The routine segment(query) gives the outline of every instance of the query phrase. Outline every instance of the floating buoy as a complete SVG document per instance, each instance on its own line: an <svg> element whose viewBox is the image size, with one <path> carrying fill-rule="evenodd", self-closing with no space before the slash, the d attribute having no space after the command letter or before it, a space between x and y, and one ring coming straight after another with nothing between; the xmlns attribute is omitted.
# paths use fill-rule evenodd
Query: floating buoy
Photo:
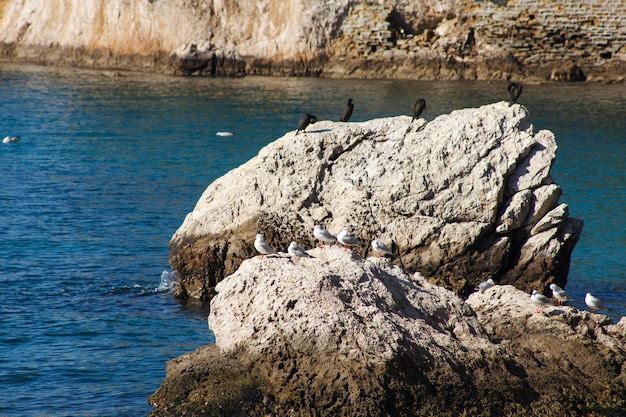
<svg viewBox="0 0 626 417"><path fill-rule="evenodd" d="M20 140L19 136L8 136L4 137L2 142L5 143L12 143L17 142Z"/></svg>
<svg viewBox="0 0 626 417"><path fill-rule="evenodd" d="M234 134L235 133L225 131L221 131L216 133L217 136L233 136Z"/></svg>

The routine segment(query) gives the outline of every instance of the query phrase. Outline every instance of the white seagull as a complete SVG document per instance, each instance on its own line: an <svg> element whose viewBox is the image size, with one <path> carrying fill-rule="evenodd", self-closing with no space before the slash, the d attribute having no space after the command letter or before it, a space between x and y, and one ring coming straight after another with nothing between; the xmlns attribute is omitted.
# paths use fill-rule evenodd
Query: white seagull
<svg viewBox="0 0 626 417"><path fill-rule="evenodd" d="M552 301L547 297L542 294L540 294L537 290L533 290L533 291L530 297L531 298L531 302L537 306L537 310L536 312L537 314L541 313L541 307L554 305Z"/></svg>
<svg viewBox="0 0 626 417"><path fill-rule="evenodd" d="M254 244L255 249L261 254L261 259L263 259L264 255L276 253L271 247L269 244L264 241L264 237L263 234L257 234L256 237Z"/></svg>
<svg viewBox="0 0 626 417"><path fill-rule="evenodd" d="M488 289L494 286L495 286L495 281L494 283L493 279L489 278L489 279L485 281L480 283L475 289L480 291L482 293Z"/></svg>
<svg viewBox="0 0 626 417"><path fill-rule="evenodd" d="M594 296L590 293L586 293L585 300L586 305L591 309L594 314L597 310L602 310L606 309L606 307L604 303L598 298Z"/></svg>
<svg viewBox="0 0 626 417"><path fill-rule="evenodd" d="M288 252L291 256L296 257L309 257L308 252L307 254L303 247L298 246L296 242L292 241L289 246L288 248Z"/></svg>
<svg viewBox="0 0 626 417"><path fill-rule="evenodd" d="M6 144L7 143L12 143L17 142L20 140L19 136L7 136L3 138L2 142Z"/></svg>
<svg viewBox="0 0 626 417"><path fill-rule="evenodd" d="M380 240L379 239L376 239L372 240L371 245L373 252L379 257L386 256L384 255L389 255L394 256L392 251Z"/></svg>
<svg viewBox="0 0 626 417"><path fill-rule="evenodd" d="M359 246L360 244L360 240L350 234L350 229L346 226L338 233L337 237L337 241L343 245L345 250L349 246Z"/></svg>
<svg viewBox="0 0 626 417"><path fill-rule="evenodd" d="M319 247L323 247L324 243L331 243L336 241L337 240L336 236L335 236L329 232L320 225L315 225L314 228L313 233L314 237L320 241L319 246Z"/></svg>
<svg viewBox="0 0 626 417"><path fill-rule="evenodd" d="M553 298L554 297L557 301L557 306L561 306L564 302L569 301L574 299L563 289L557 285L553 283L549 286L552 291Z"/></svg>

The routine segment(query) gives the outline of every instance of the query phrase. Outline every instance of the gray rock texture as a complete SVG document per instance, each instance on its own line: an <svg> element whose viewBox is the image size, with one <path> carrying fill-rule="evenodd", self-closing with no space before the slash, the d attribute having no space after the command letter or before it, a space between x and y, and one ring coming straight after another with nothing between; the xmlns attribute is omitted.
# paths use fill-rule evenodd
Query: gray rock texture
<svg viewBox="0 0 626 417"><path fill-rule="evenodd" d="M564 415L617 416L626 412L626 318L614 325L607 317L566 307L551 307L537 315L528 294L509 285L493 287L470 296L467 303L450 291L429 283L422 275L408 273L385 258L363 258L354 252L337 245L309 250L309 258L293 258L283 253L245 260L237 271L218 284L208 321L217 343L168 362L166 381L149 400L154 408L153 417L182 415L299 416L507 416Z"/></svg>
<svg viewBox="0 0 626 417"><path fill-rule="evenodd" d="M352 226L354 234L362 243L358 253L367 256L372 238L380 238L397 254L394 262L410 271L419 271L431 281L466 295L480 282L493 277L498 283L513 283L521 289L543 288L550 281L565 286L572 251L581 233L582 221L568 216L567 205L557 203L561 192L548 173L558 150L553 134L548 131L534 131L528 111L522 106L501 102L477 108L455 111L428 122L401 116L356 123L318 122L305 133L290 132L263 148L256 157L212 182L172 238L170 246L170 263L180 274L179 296L209 299L218 281L236 270L243 260L256 254L252 244L257 233L262 233L273 248L284 251L291 240L306 248L318 245L311 233L315 224L321 224L335 234L347 225Z"/></svg>

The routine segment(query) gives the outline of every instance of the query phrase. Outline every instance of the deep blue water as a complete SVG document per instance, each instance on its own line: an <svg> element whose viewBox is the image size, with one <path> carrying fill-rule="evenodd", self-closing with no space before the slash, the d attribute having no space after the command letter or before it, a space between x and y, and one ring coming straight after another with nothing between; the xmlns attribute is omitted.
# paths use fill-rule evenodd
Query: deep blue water
<svg viewBox="0 0 626 417"><path fill-rule="evenodd" d="M21 135L18 143L0 145L0 387L4 388L0 408L2 416L146 416L151 410L146 398L158 388L165 375L165 361L214 341L206 323L207 305L175 301L170 291L173 283L168 262L168 241L211 181L255 155L261 147L295 127L302 112L313 112L320 119L337 119L348 96L356 102L353 121L408 113L416 97L427 98L426 120L462 107L477 106L507 98L504 82L431 82L247 77L238 79L184 78L154 75L73 70L0 64L0 136ZM553 130L560 148L552 174L565 191L561 201L569 203L571 215L585 219L584 232L573 254L568 289L577 307L584 308L582 298L587 290L601 296L611 309L608 314L615 320L626 313L626 163L626 89L625 85L569 84L526 85L520 101L530 110L535 127ZM216 137L217 130L235 132L233 137Z"/></svg>

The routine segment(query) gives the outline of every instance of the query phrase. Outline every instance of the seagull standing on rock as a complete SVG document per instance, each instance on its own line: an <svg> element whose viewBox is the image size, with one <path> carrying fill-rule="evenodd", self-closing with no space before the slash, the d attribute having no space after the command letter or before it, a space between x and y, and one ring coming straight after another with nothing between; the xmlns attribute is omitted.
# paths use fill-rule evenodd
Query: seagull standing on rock
<svg viewBox="0 0 626 417"><path fill-rule="evenodd" d="M530 297L532 303L536 305L537 309L536 313L539 314L541 313L541 307L554 305L552 301L547 297L542 294L540 294L537 290L533 290L533 291Z"/></svg>
<svg viewBox="0 0 626 417"><path fill-rule="evenodd" d="M288 249L288 253L293 257L309 257L308 253L301 247L297 245L296 241L292 241L289 246Z"/></svg>
<svg viewBox="0 0 626 417"><path fill-rule="evenodd" d="M264 235L262 234L257 234L256 237L254 244L255 249L261 254L261 259L263 259L265 255L276 253L274 249L267 243L264 240Z"/></svg>
<svg viewBox="0 0 626 417"><path fill-rule="evenodd" d="M394 256L392 251L380 240L379 239L376 239L372 240L371 245L373 251L378 257L382 257L386 255Z"/></svg>
<svg viewBox="0 0 626 417"><path fill-rule="evenodd" d="M592 310L592 313L594 313L598 310L604 310L607 308L606 307L602 300L594 296L590 293L586 293L585 300L586 305Z"/></svg>
<svg viewBox="0 0 626 417"><path fill-rule="evenodd" d="M347 247L352 246L359 246L360 244L360 240L350 234L350 228L346 226L341 231L337 236L337 241L343 245L345 250L347 250Z"/></svg>
<svg viewBox="0 0 626 417"><path fill-rule="evenodd" d="M489 278L489 279L485 281L480 283L475 289L481 292L482 293L488 289L494 286L495 286L495 281L494 283L493 279Z"/></svg>
<svg viewBox="0 0 626 417"><path fill-rule="evenodd" d="M573 300L566 291L557 285L553 283L549 285L552 292L553 296L557 301L557 305L562 307L562 303L568 301Z"/></svg>
<svg viewBox="0 0 626 417"><path fill-rule="evenodd" d="M336 241L337 240L336 236L335 236L329 232L320 225L315 225L313 230L313 234L316 239L320 241L319 246L320 248L324 246L324 243L331 243Z"/></svg>

